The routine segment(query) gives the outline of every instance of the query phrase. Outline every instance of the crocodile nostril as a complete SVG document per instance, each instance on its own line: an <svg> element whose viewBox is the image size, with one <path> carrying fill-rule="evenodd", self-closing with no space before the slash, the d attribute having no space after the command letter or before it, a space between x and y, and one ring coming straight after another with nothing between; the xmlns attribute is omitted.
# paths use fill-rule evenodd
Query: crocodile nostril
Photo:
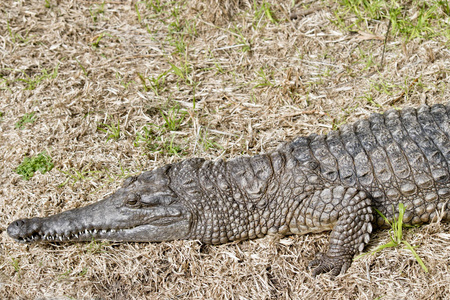
<svg viewBox="0 0 450 300"><path fill-rule="evenodd" d="M22 227L25 223L25 221L21 219L19 220L15 220L17 221L13 222L14 225L18 227Z"/></svg>
<svg viewBox="0 0 450 300"><path fill-rule="evenodd" d="M16 237L20 236L22 232L22 228L24 227L25 223L25 221L23 220L16 220L9 225L7 229L7 233L12 237Z"/></svg>

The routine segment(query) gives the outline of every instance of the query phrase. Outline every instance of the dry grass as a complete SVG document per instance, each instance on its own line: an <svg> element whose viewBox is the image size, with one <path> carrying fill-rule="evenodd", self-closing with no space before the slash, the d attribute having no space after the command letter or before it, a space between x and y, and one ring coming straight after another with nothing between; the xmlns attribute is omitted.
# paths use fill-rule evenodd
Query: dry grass
<svg viewBox="0 0 450 300"><path fill-rule="evenodd" d="M91 299L364 299L450 299L450 238L447 225L437 224L407 231L407 237L431 271L426 275L408 251L394 248L356 261L345 275L332 280L326 275L312 279L306 266L316 251L326 248L328 234L258 240L219 246L204 246L194 241L178 241L167 243L102 243L19 245L6 235L6 226L16 218L48 215L96 201L115 190L126 176L189 157L228 158L243 154L251 155L270 150L298 135L325 132L342 124L392 107L417 106L423 103L442 103L449 99L450 54L448 36L442 35L405 41L405 36L392 32L387 41L383 68L378 66L383 55L383 40L389 24L383 19L370 22L358 32L346 30L343 26L354 21L351 14L341 14L341 26L332 20L344 9L334 2L301 2L293 6L291 1L251 1L228 0L164 1L161 9L139 2L105 1L5 1L0 6L0 111L3 115L0 120L0 294L2 299L64 298ZM53 158L55 169L43 175L38 172L27 182L13 171L25 158L44 151ZM15 126L24 115L35 111L36 120L20 129ZM258 8L265 3L271 4L271 11L278 21L273 24L267 14L258 14ZM376 232L369 248L387 241L387 232ZM412 5L404 13L417 17L417 9ZM144 125L149 134L136 145L136 136L145 134ZM289 20L291 13L298 13L299 19ZM119 122L121 131L113 132Z"/></svg>

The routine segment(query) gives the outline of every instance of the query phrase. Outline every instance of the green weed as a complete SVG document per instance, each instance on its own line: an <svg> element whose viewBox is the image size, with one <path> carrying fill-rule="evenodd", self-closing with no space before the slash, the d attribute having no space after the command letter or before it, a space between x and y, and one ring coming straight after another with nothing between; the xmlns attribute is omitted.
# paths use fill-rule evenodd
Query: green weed
<svg viewBox="0 0 450 300"><path fill-rule="evenodd" d="M335 13L335 24L347 30L352 29L370 31L370 24L375 20L389 20L392 25L392 34L404 37L406 41L418 38L422 38L429 39L438 36L450 36L450 29L448 25L445 21L449 14L450 9L447 1L429 1L417 0L410 2L403 2L392 0L369 1L365 0L336 0L343 9ZM356 17L353 22L345 22L349 15Z"/></svg>
<svg viewBox="0 0 450 300"><path fill-rule="evenodd" d="M221 64L219 62L215 61L214 64L217 71L216 70L216 75L219 74L225 74L225 71Z"/></svg>
<svg viewBox="0 0 450 300"><path fill-rule="evenodd" d="M12 265L16 273L17 273L20 279L20 259L18 258L11 258L12 262L11 260L11 265Z"/></svg>
<svg viewBox="0 0 450 300"><path fill-rule="evenodd" d="M90 166L83 168L82 170L78 170L74 168L71 168L67 171L60 170L65 176L66 174L66 180L62 183L58 185L58 187L62 187L64 186L71 180L75 183L79 181L84 181L88 180L97 179L100 177L101 171L98 171L84 170Z"/></svg>
<svg viewBox="0 0 450 300"><path fill-rule="evenodd" d="M58 280L66 279L72 272L73 270L74 269L70 268L68 270L62 273L58 276Z"/></svg>
<svg viewBox="0 0 450 300"><path fill-rule="evenodd" d="M159 14L159 13L163 12L164 8L164 6L161 2L160 0L148 0L150 1L145 1L147 8L152 9L154 12Z"/></svg>
<svg viewBox="0 0 450 300"><path fill-rule="evenodd" d="M119 82L125 89L129 89L128 88L131 84L136 83L132 80L128 81L128 82L124 80L123 81L123 76L118 72L116 72L116 77L119 81ZM139 76L139 73L138 74ZM145 81L144 82L145 84Z"/></svg>
<svg viewBox="0 0 450 300"><path fill-rule="evenodd" d="M89 267L84 267L83 266L82 271L81 271L76 275L79 276L83 276L87 274L88 268Z"/></svg>
<svg viewBox="0 0 450 300"><path fill-rule="evenodd" d="M146 79L141 73L137 72L137 74L142 83L145 93L146 92L150 91L149 90L149 88L146 83Z"/></svg>
<svg viewBox="0 0 450 300"><path fill-rule="evenodd" d="M86 69L85 68L77 58L74 59L76 60L78 64L81 68L82 69L85 76L88 77L88 73Z"/></svg>
<svg viewBox="0 0 450 300"><path fill-rule="evenodd" d="M135 6L135 10L138 18L138 22L141 23L142 19L141 20L141 15L138 7L138 3L136 3Z"/></svg>
<svg viewBox="0 0 450 300"><path fill-rule="evenodd" d="M245 37L243 33L242 34L242 29L237 26L233 27L235 28L229 30L228 32L234 35L237 39L237 47L239 44L240 48L239 46L240 51L245 52L247 52L251 50L251 41Z"/></svg>
<svg viewBox="0 0 450 300"><path fill-rule="evenodd" d="M175 136L172 136L172 137L169 143L169 141L163 141L163 143L161 143L160 152L161 153L171 156L174 155L174 156L178 156L186 153L182 147L178 145L174 144L174 140Z"/></svg>
<svg viewBox="0 0 450 300"><path fill-rule="evenodd" d="M142 83L145 92L147 92L151 90L156 94L154 95L159 96L165 89L165 82L167 75L170 71L170 70L167 71L155 77L151 77L145 78L141 73L137 72L137 74ZM147 78L149 82L149 85L147 85Z"/></svg>
<svg viewBox="0 0 450 300"><path fill-rule="evenodd" d="M200 131L200 137L199 142L202 146L205 152L211 149L223 149L223 147L222 146L218 144L210 138L207 130L205 129L204 129Z"/></svg>
<svg viewBox="0 0 450 300"><path fill-rule="evenodd" d="M191 66L186 62L180 65L180 67L179 67L174 64L169 62L170 66L171 64L171 68L172 69L168 70L172 72L187 84L190 85L194 85L194 81L193 81L191 76L189 76L192 70Z"/></svg>
<svg viewBox="0 0 450 300"><path fill-rule="evenodd" d="M399 211L398 218L393 218L391 223L379 210L375 209L376 211L385 221L391 227L389 231L389 236L391 241L383 245L376 247L372 252L368 253L362 254L356 257L355 260L359 258L368 254L374 254L386 248L397 247L404 243L407 249L411 251L413 255L419 264L425 272L428 272L428 268L425 265L422 260L415 251L413 246L410 245L407 241L403 240L403 232L402 230L404 226L403 222L403 218L405 210L403 203L399 203Z"/></svg>
<svg viewBox="0 0 450 300"><path fill-rule="evenodd" d="M163 118L165 122L163 126L167 131L176 131L180 129L181 125L187 114L186 110L180 112L180 107L178 106L174 106L176 107L173 107L167 112L160 111L161 115Z"/></svg>
<svg viewBox="0 0 450 300"><path fill-rule="evenodd" d="M87 245L86 250L86 252L92 254L102 253L106 253L108 251L105 248L110 246L112 244L108 241L99 241L94 239Z"/></svg>
<svg viewBox="0 0 450 300"><path fill-rule="evenodd" d="M98 48L99 46L100 41L106 36L111 37L112 37L112 35L108 33L104 33L106 32L102 33L97 37L97 38L92 44L92 45L94 48Z"/></svg>
<svg viewBox="0 0 450 300"><path fill-rule="evenodd" d="M99 124L97 127L97 129L107 134L107 141L109 141L111 139L118 141L120 137L120 119L119 121L118 119L117 124L115 124L111 122L110 124L100 123Z"/></svg>
<svg viewBox="0 0 450 300"><path fill-rule="evenodd" d="M40 75L37 75L32 77L28 75L27 75L25 71L21 71L21 72L25 77L26 78L22 78L16 80L19 81L26 83L26 87L25 90L34 90L39 84L45 80L50 79L54 79L57 77L58 73L59 64L50 72L45 68L43 68Z"/></svg>
<svg viewBox="0 0 450 300"><path fill-rule="evenodd" d="M145 126L143 127L141 132L136 132L136 137L134 143L134 147L138 147L142 144L143 144L152 152L157 150L157 147L155 141L158 135L157 134L153 129L152 126L154 124L149 124L149 127Z"/></svg>
<svg viewBox="0 0 450 300"><path fill-rule="evenodd" d="M19 42L24 44L28 43L29 39L28 35L29 33L29 29L25 34L25 36L20 35L22 34L12 32L12 30L9 24L9 20L7 20L7 30L10 36L13 43Z"/></svg>
<svg viewBox="0 0 450 300"><path fill-rule="evenodd" d="M166 140L160 135L156 132L150 127L144 126L142 129L142 131L137 133L134 143L134 147L144 146L148 152L153 153L159 153L167 155L177 155L175 156L183 155L186 153L182 147L174 143L175 136L172 136L170 141ZM156 126L152 124L151 125Z"/></svg>
<svg viewBox="0 0 450 300"><path fill-rule="evenodd" d="M375 65L374 59L373 58L373 54L369 52L370 53L367 53L362 49L358 47L360 59L359 62L360 62L366 66L362 69L365 70L367 70L371 68L371 67Z"/></svg>
<svg viewBox="0 0 450 300"><path fill-rule="evenodd" d="M30 112L32 113L27 113L15 124L15 128L18 129L23 129L27 123L34 123L36 120L35 112Z"/></svg>
<svg viewBox="0 0 450 300"><path fill-rule="evenodd" d="M187 115L187 111L181 111L179 107L176 106L171 108L166 112L161 110L160 113L164 121L162 125L149 124L144 126L140 132L137 132L134 144L135 147L144 146L148 152L155 153L160 153L168 155L178 155L186 153L183 148L174 142L175 136L174 136L169 140L165 139L164 134L173 131L179 130Z"/></svg>
<svg viewBox="0 0 450 300"><path fill-rule="evenodd" d="M0 90L7 90L11 92L13 91L9 88L10 82L9 80L5 78L1 75L0 76Z"/></svg>
<svg viewBox="0 0 450 300"><path fill-rule="evenodd" d="M150 87L154 93L155 93L158 97L160 93L164 91L165 81L167 75L169 71L167 71L161 74L156 77L148 77L150 83Z"/></svg>
<svg viewBox="0 0 450 300"><path fill-rule="evenodd" d="M273 73L275 72L271 71L269 74L262 66L257 72L258 80L258 84L255 85L254 88L263 87L274 86L274 85L271 80L273 77Z"/></svg>
<svg viewBox="0 0 450 300"><path fill-rule="evenodd" d="M399 85L391 83L386 80L382 79L381 78L379 82L372 81L371 85L371 89L372 89L380 93L385 94L391 96L400 88L401 88Z"/></svg>
<svg viewBox="0 0 450 300"><path fill-rule="evenodd" d="M445 21L448 16L449 8L448 1L423 1L418 0L410 2L390 1L382 0L378 1L356 0L338 0L339 5L344 9L339 12L335 12L335 24L346 29L360 29L368 31L373 20L389 20L392 25L392 33L403 37L408 41L417 38L422 38L429 39L438 36L450 36L450 29L448 25ZM356 17L354 21L349 23L344 20L351 14Z"/></svg>
<svg viewBox="0 0 450 300"><path fill-rule="evenodd" d="M367 92L365 94L359 97L359 98L364 100L372 106L374 107L381 108L383 107L379 104L375 102L373 95L373 93Z"/></svg>
<svg viewBox="0 0 450 300"><path fill-rule="evenodd" d="M253 4L254 16L254 20L253 22L254 28L257 28L261 22L264 17L268 19L270 23L276 23L278 22L273 13L271 8L271 4L265 1L262 2L260 6L258 6L258 1L254 0Z"/></svg>
<svg viewBox="0 0 450 300"><path fill-rule="evenodd" d="M43 174L50 171L54 167L54 163L52 161L51 157L46 154L43 152L33 157L26 157L23 161L14 171L18 174L22 176L25 180L29 180L33 176L36 171L40 171Z"/></svg>
<svg viewBox="0 0 450 300"><path fill-rule="evenodd" d="M354 111L358 108L358 105L356 105L356 106L348 108L344 108L342 109L343 113L341 116L341 114L337 117L333 118L332 125L332 130L336 130L340 128L342 125L347 123L349 116L351 116Z"/></svg>
<svg viewBox="0 0 450 300"><path fill-rule="evenodd" d="M98 17L99 15L104 13L105 12L104 3L98 5L94 8L89 8L89 12L91 16L93 22L96 23L98 21Z"/></svg>

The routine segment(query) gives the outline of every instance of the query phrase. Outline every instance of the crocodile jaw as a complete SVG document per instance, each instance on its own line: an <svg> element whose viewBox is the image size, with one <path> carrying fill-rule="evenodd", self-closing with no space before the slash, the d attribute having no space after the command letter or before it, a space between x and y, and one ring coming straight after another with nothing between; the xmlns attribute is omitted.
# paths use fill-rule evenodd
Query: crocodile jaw
<svg viewBox="0 0 450 300"><path fill-rule="evenodd" d="M122 206L122 200L113 196L88 206L67 211L45 218L20 219L10 224L7 229L7 233L15 240L22 243L43 242L60 242L103 240L118 241L155 242L188 238L191 227L191 214L181 206L158 206L141 209L133 209Z"/></svg>

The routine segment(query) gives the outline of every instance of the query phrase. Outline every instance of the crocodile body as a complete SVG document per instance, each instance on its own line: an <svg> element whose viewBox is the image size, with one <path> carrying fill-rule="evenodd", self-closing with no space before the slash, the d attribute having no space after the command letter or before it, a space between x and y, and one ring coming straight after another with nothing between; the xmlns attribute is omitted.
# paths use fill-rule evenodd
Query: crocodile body
<svg viewBox="0 0 450 300"><path fill-rule="evenodd" d="M325 135L309 135L281 145L275 152L249 157L240 157L229 160L208 161L200 158L189 159L126 179L122 187L108 198L91 205L44 218L21 219L13 222L8 228L9 235L19 242L52 241L83 241L97 239L120 241L164 241L178 239L196 239L206 243L217 244L260 237L270 234L301 234L331 230L329 249L327 253L319 253L311 264L315 268L313 274L330 271L335 275L346 271L356 253L361 252L369 241L372 228L386 225L384 220L375 213L375 207L391 220L398 212L398 204L403 203L405 207L404 223L413 225L439 220L450 221L450 181L449 173L450 151L450 106L440 104L430 107L424 105L418 109L406 108L401 111L391 110L340 128Z"/></svg>

